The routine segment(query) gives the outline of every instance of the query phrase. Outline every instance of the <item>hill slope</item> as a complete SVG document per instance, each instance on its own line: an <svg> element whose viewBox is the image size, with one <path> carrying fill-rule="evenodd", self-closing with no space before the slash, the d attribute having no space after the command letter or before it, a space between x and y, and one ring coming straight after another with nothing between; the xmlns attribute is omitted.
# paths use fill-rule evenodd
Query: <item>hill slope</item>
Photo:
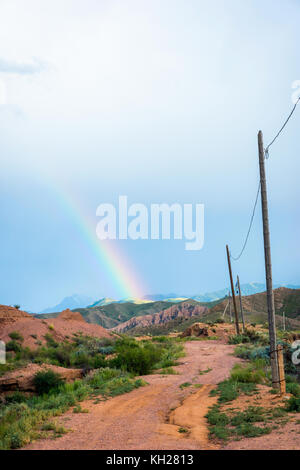
<svg viewBox="0 0 300 470"><path fill-rule="evenodd" d="M174 305L157 313L132 318L126 322L119 325L112 330L120 333L124 333L137 328L146 328L155 325L162 325L179 318L185 318L187 319L196 316L200 316L207 312L208 308L197 303L192 301L184 302Z"/></svg>
<svg viewBox="0 0 300 470"><path fill-rule="evenodd" d="M155 335L166 334L172 331L181 331L195 322L203 322L214 321L221 317L228 302L227 298L210 303L200 303L190 299L162 312L152 315L141 316L130 320L121 324L114 329L119 332L125 332L131 334L142 334L150 333ZM300 329L300 290L284 288L274 289L274 295L276 314L276 322L278 327L282 327L282 312L285 311L287 317L286 324L289 329ZM246 323L256 322L257 323L264 323L268 321L266 292L243 297L243 305ZM181 312L184 305L188 305L188 314L186 315ZM226 320L228 321L229 315L227 309Z"/></svg>
<svg viewBox="0 0 300 470"><path fill-rule="evenodd" d="M274 290L274 295L275 311L277 319L276 323L279 328L282 324L282 315L284 311L287 318L287 326L291 328L300 328L300 289L297 290L281 287ZM268 320L266 292L250 295L242 298L243 307L245 315L245 320L248 322L254 322L263 323ZM210 318L213 320L223 314L225 308L229 300L225 299L213 307L210 311ZM228 309L226 315L228 319Z"/></svg>
<svg viewBox="0 0 300 470"><path fill-rule="evenodd" d="M86 322L98 324L105 328L112 328L121 323L125 322L131 318L137 316L151 314L159 312L172 306L175 303L171 302L158 301L156 302L152 302L140 304L130 303L132 302L122 303L113 303L106 305L83 308L76 309L83 317ZM38 315L35 317L42 318L54 318L58 316L58 313L51 313L53 314Z"/></svg>
<svg viewBox="0 0 300 470"><path fill-rule="evenodd" d="M10 307L4 306L0 306L0 339L7 343L10 339L11 332L18 332L23 338L22 346L34 349L41 345L46 343L47 335L51 335L55 341L60 342L76 333L80 333L87 336L100 337L105 337L110 338L111 334L99 325L93 325L86 322L80 313L67 310L58 314L57 318L49 319L40 318L44 316L39 314L38 318Z"/></svg>

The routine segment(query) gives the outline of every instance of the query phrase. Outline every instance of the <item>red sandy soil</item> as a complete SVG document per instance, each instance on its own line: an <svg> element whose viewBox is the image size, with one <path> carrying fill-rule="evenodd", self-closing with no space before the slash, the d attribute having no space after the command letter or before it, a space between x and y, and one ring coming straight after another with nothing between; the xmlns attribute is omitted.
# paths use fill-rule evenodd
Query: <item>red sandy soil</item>
<svg viewBox="0 0 300 470"><path fill-rule="evenodd" d="M217 399L208 396L213 385L218 383L226 378L234 364L241 361L232 355L234 347L215 341L193 341L186 343L186 357L181 359L182 364L176 367L177 375L155 375L145 376L144 380L149 384L127 394L121 395L95 405L91 400L81 403L82 408L88 409L90 413L74 414L71 410L58 419L59 423L72 431L57 439L39 440L29 445L25 449L57 449L61 450L78 449L155 449L159 450L176 449L212 449L216 446L208 441L208 434L205 416L209 408ZM186 382L191 382L191 386L180 390L180 385ZM209 369L213 370L201 376L198 372ZM180 427L186 428L188 433L179 433ZM196 388L194 384L202 384L202 388Z"/></svg>
<svg viewBox="0 0 300 470"><path fill-rule="evenodd" d="M69 336L71 338L74 333L81 333L84 335L96 337L112 337L109 332L99 325L87 323L81 315L77 312L73 312L66 310L60 314L57 318L40 320L24 312L11 307L0 305L0 339L7 343L10 339L9 334L16 331L22 335L24 339L22 345L35 350L38 346L38 341L45 343L45 335L50 333L56 341L62 341Z"/></svg>
<svg viewBox="0 0 300 470"><path fill-rule="evenodd" d="M208 410L218 399L209 395L210 390L218 383L227 378L233 365L241 360L233 356L234 346L226 345L219 341L193 341L185 343L187 356L181 359L182 364L174 368L179 375L151 375L143 378L149 384L129 393L96 404L91 400L81 403L82 408L87 409L89 413L75 414L71 410L59 418L58 423L71 431L60 438L39 440L29 445L24 449L37 450L105 450L130 450L134 449L173 450L215 450L222 449L226 450L281 449L300 449L300 414L293 414L290 422L273 430L271 434L256 438L234 441L224 445L209 440L207 422L205 416ZM250 405L263 406L280 406L282 400L278 397L271 395L267 387L259 386L260 392L255 399L257 403L249 403L249 397L242 396L227 407L233 406L242 409ZM179 385L189 381L191 386L181 389ZM209 372L200 376L199 372L213 369ZM188 432L180 433L180 428L184 429Z"/></svg>
<svg viewBox="0 0 300 470"><path fill-rule="evenodd" d="M276 430L272 431L272 433L264 436L249 439L249 438L238 441L234 441L223 447L222 450L300 450L300 424L299 419L300 417L298 413L298 418L294 419L285 425Z"/></svg>

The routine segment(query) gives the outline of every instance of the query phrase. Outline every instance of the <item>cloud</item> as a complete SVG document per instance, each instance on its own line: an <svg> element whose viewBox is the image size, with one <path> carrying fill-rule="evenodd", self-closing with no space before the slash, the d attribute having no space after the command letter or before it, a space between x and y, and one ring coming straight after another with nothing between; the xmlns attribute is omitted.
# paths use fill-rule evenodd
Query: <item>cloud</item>
<svg viewBox="0 0 300 470"><path fill-rule="evenodd" d="M21 75L32 75L37 74L41 72L46 69L46 64L42 61L34 57L31 62L22 62L10 61L0 58L0 73L14 74Z"/></svg>

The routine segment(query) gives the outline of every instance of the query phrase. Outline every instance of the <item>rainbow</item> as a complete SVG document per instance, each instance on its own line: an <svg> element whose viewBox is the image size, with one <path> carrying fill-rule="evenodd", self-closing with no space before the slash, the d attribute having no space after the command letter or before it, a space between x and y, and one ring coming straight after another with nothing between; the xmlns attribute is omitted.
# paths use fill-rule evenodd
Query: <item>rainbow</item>
<svg viewBox="0 0 300 470"><path fill-rule="evenodd" d="M55 193L59 203L71 218L95 257L101 269L107 272L111 280L114 289L121 298L142 298L146 291L145 287L141 283L140 278L135 271L126 255L120 250L117 240L110 240L100 241L97 237L95 220L88 216L86 210L83 206L77 195L61 186L59 189L56 182L55 189Z"/></svg>

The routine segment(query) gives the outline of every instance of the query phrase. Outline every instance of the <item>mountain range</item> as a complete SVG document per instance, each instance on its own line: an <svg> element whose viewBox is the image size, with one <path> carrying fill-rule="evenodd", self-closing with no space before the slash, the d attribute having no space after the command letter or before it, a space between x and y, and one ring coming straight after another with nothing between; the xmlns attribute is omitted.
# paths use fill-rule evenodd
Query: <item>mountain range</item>
<svg viewBox="0 0 300 470"><path fill-rule="evenodd" d="M105 297L98 300L93 299L90 297L82 295L74 294L72 296L66 297L58 304L52 307L45 309L39 313L44 314L60 312L66 309L75 310L73 309L85 308L100 307L115 303L120 304L128 303L140 305L149 303L162 301L172 303L179 303L188 299L192 299L202 303L213 302L222 299L228 295L229 289L223 289L203 294L190 296L186 295L179 295L175 293L146 295L142 298L128 298L117 300ZM247 296L263 292L266 290L265 284L261 283L248 283L241 285L242 296ZM300 286L285 284L275 284L274 288L284 287L292 289L299 289Z"/></svg>
<svg viewBox="0 0 300 470"><path fill-rule="evenodd" d="M73 295L66 297L58 304L52 307L47 308L40 312L38 313L45 314L55 312L61 312L67 309L73 309L85 307L90 304L94 301L94 299L88 296L73 294Z"/></svg>
<svg viewBox="0 0 300 470"><path fill-rule="evenodd" d="M185 326L188 321L200 322L215 321L225 314L225 320L229 321L233 320L233 309L231 317L229 307L225 312L225 308L228 303L228 297L210 302L202 302L192 299L188 299L182 302L175 302L161 301L142 303L125 302L121 303L115 302L104 305L84 308L78 308L74 310L80 313L86 322L98 324L107 329L113 329L118 332L124 332L132 334L163 334ZM300 329L300 290L281 287L274 290L275 307L278 326L282 325L282 315L285 311L287 328ZM266 323L268 318L266 292L243 296L243 306L245 317L247 323ZM58 313L36 314L36 318L55 318L61 314Z"/></svg>

